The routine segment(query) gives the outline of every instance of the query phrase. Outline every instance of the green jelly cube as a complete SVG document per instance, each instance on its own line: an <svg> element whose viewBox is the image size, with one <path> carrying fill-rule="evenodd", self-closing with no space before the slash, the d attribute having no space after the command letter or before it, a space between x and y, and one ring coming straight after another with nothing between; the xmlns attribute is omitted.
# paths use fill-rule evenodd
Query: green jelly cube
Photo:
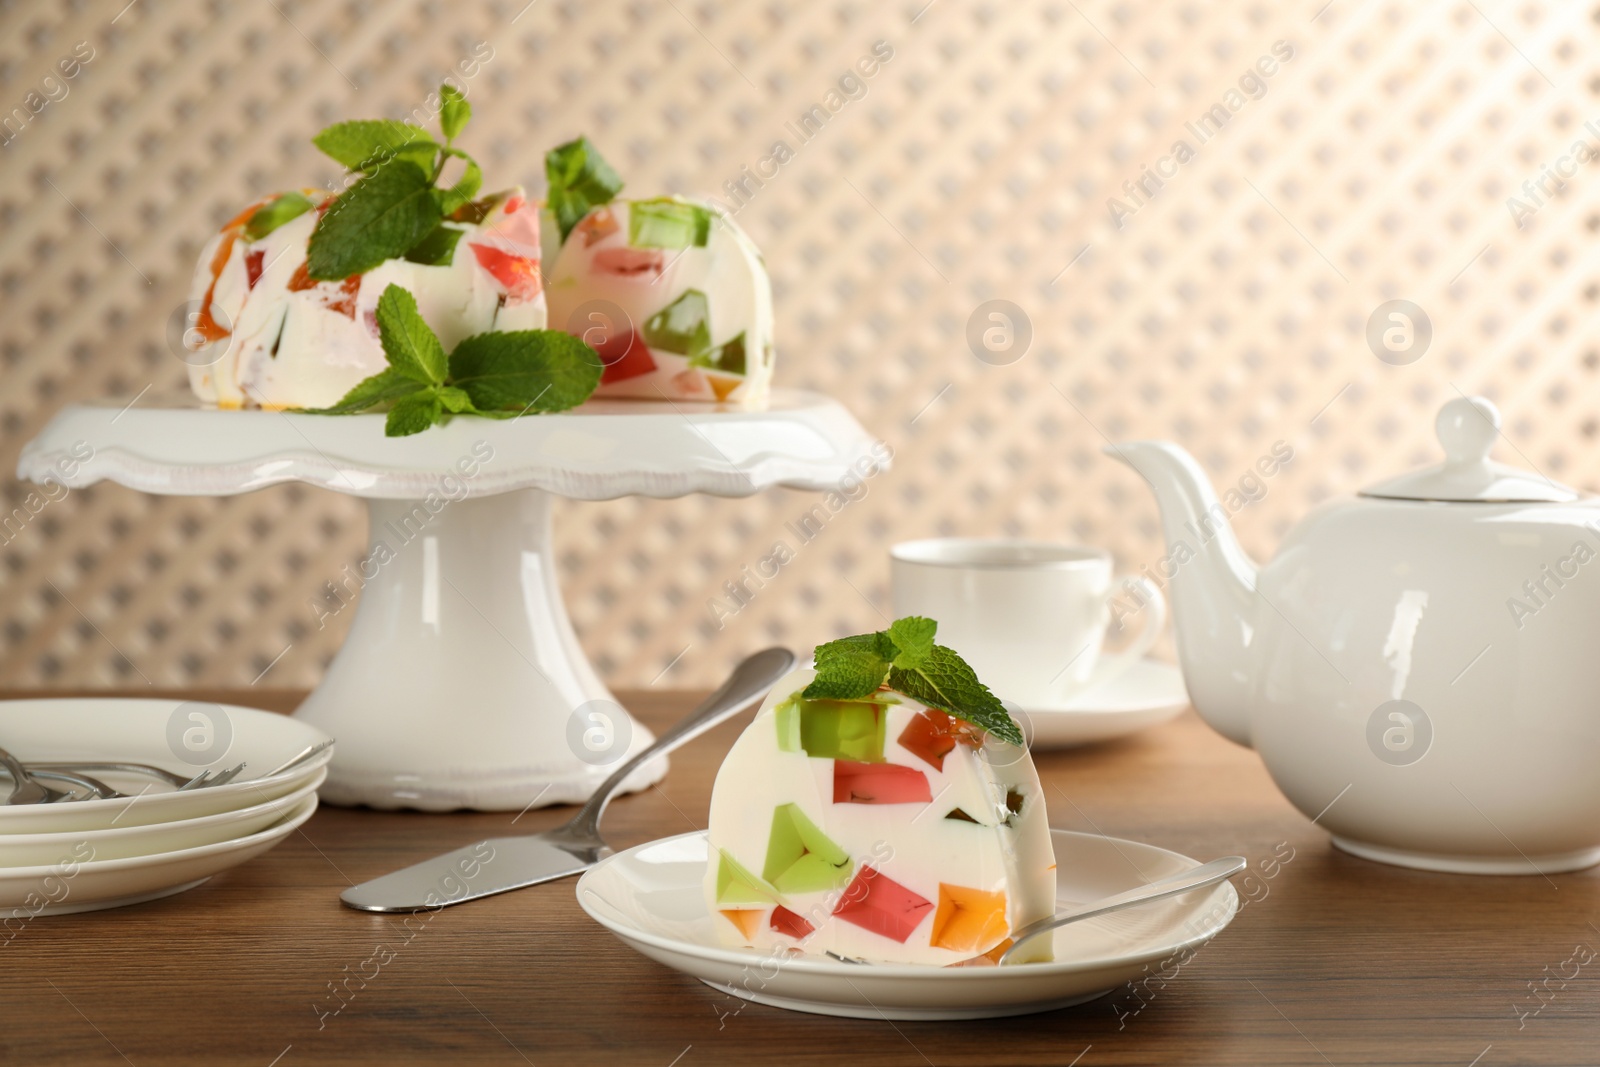
<svg viewBox="0 0 1600 1067"><path fill-rule="evenodd" d="M793 802L775 808L763 871L764 878L784 893L799 893L825 891L843 887L850 880L852 865L847 853L829 838Z"/></svg>
<svg viewBox="0 0 1600 1067"><path fill-rule="evenodd" d="M712 217L708 209L696 204L665 197L656 199L635 201L629 207L629 244L634 247L677 249L693 246L703 247L707 244Z"/></svg>
<svg viewBox="0 0 1600 1067"><path fill-rule="evenodd" d="M745 334L742 332L723 344L700 353L691 359L691 365L706 367L726 373L743 376L747 373Z"/></svg>
<svg viewBox="0 0 1600 1067"><path fill-rule="evenodd" d="M702 291L691 289L686 291L676 300L647 319L642 334L646 345L659 350L701 358L710 347L709 311L707 297Z"/></svg>
<svg viewBox="0 0 1600 1067"><path fill-rule="evenodd" d="M874 763L884 762L884 750L887 710L883 705L871 702L824 700L809 701L799 700L800 745L808 756Z"/></svg>
<svg viewBox="0 0 1600 1067"><path fill-rule="evenodd" d="M774 708L779 750L786 752L803 752L801 737L801 700L797 693Z"/></svg>
<svg viewBox="0 0 1600 1067"><path fill-rule="evenodd" d="M781 896L775 887L740 864L725 850L718 849L717 891L717 903L745 903L764 904L781 901Z"/></svg>

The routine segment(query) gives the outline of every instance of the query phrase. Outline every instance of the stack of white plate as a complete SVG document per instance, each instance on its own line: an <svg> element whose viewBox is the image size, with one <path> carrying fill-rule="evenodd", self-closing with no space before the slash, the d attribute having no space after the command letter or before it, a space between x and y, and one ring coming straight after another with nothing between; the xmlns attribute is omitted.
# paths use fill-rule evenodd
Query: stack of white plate
<svg viewBox="0 0 1600 1067"><path fill-rule="evenodd" d="M186 778L208 769L218 772L244 762L246 768L226 785L182 790L141 772L86 771L128 797L9 805L11 780L0 772L0 920L114 908L179 893L269 850L308 820L317 807L317 788L326 776L332 746L287 772L262 777L328 737L320 731L288 716L228 705L149 699L45 699L0 702L0 745L24 763L149 763Z"/></svg>

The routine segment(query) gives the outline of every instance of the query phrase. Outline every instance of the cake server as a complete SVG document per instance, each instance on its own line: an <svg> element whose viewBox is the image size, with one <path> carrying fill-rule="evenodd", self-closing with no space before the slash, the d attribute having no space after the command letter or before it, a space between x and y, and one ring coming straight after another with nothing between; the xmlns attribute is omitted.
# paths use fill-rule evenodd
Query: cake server
<svg viewBox="0 0 1600 1067"><path fill-rule="evenodd" d="M796 656L786 648L769 648L745 659L724 684L688 716L662 734L654 744L621 765L597 789L568 824L539 834L489 838L352 887L340 895L342 903L357 910L380 912L410 912L440 908L581 873L613 852L599 835L599 822L609 801L628 776L646 762L670 752L760 700L775 682L795 666Z"/></svg>

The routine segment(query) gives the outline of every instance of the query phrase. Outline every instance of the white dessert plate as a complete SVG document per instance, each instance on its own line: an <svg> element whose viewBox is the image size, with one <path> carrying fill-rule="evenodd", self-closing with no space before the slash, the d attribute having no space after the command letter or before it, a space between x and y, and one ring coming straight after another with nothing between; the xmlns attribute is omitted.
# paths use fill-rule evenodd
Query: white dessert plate
<svg viewBox="0 0 1600 1067"><path fill-rule="evenodd" d="M704 830L644 844L607 858L584 874L575 887L579 903L589 915L636 950L734 997L802 1012L870 1019L953 1020L1018 1015L1052 1010L1093 1000L1144 974L1144 968L1200 946L1226 927L1238 910L1238 896L1230 882L1058 929L1054 932L1055 962L998 967L943 968L908 965L858 965L815 956L788 957L718 944L702 890L708 848ZM1197 865L1198 861L1147 844L1062 830L1051 831L1058 865L1058 907L1096 900Z"/></svg>
<svg viewBox="0 0 1600 1067"><path fill-rule="evenodd" d="M0 835L101 830L186 820L235 810L292 794L324 770L333 753L332 747L291 772L265 779L255 777L285 763L311 745L327 740L326 733L289 716L229 705L162 699L60 698L0 702L0 744L22 761L116 761L150 763L184 775L207 769L222 770L243 761L247 767L237 780L220 786L182 791L143 775L109 772L95 776L133 797L36 805L0 806ZM212 743L205 763L187 762L174 754L179 746L201 742Z"/></svg>
<svg viewBox="0 0 1600 1067"><path fill-rule="evenodd" d="M313 792L284 812L277 822L253 834L211 844L142 856L103 860L89 859L91 846L81 844L51 864L0 870L0 920L103 910L156 899L195 887L211 876L241 864L272 848L311 817L318 804Z"/></svg>
<svg viewBox="0 0 1600 1067"><path fill-rule="evenodd" d="M1120 737L1172 719L1190 705L1181 671L1174 665L1148 658L1136 662L1120 675L1105 682L1094 684L1058 707L1023 706L1027 720L1023 727L1030 736L1030 747L1043 749L1076 746Z"/></svg>
<svg viewBox="0 0 1600 1067"><path fill-rule="evenodd" d="M0 835L0 869L54 864L66 857L85 855L88 846L95 861L138 857L207 845L251 835L282 819L315 792L326 776L326 767L319 769L312 778L287 795L226 812L170 822L95 830Z"/></svg>

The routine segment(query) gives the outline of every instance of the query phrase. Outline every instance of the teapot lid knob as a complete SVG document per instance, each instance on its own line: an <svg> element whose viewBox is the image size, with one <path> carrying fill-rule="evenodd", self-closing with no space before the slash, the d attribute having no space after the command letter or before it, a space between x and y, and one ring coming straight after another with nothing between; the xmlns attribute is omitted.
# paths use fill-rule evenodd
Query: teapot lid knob
<svg viewBox="0 0 1600 1067"><path fill-rule="evenodd" d="M1498 410L1492 402L1482 397L1459 397L1446 402L1436 418L1436 433L1450 464L1481 463L1487 459L1500 430L1501 420Z"/></svg>
<svg viewBox="0 0 1600 1067"><path fill-rule="evenodd" d="M1441 502L1483 502L1506 503L1568 502L1578 499L1579 494L1536 471L1526 471L1492 461L1488 456L1499 435L1501 420L1497 407L1486 398L1459 396L1444 404L1435 421L1435 431L1446 455L1445 463L1403 474L1360 490L1363 496L1399 500Z"/></svg>

